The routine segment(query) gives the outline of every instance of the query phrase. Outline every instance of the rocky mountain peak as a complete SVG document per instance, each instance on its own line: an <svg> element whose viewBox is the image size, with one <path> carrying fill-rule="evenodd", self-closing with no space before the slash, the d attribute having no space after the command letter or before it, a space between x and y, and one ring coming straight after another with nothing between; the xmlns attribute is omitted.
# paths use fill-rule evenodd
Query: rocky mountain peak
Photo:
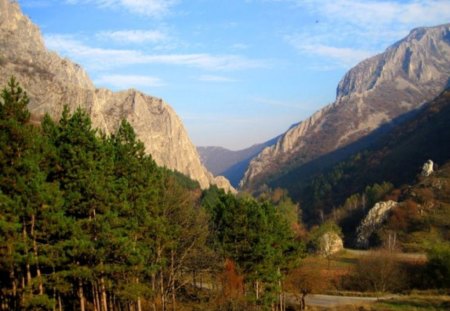
<svg viewBox="0 0 450 311"><path fill-rule="evenodd" d="M320 110L285 133L274 146L267 148L252 160L240 186L248 188L255 188L284 171L301 165L328 153L346 147L406 113L411 111L437 96L448 83L450 75L450 23L440 26L414 29L407 37L391 46L384 52L361 62L347 73L339 83L335 102Z"/></svg>
<svg viewBox="0 0 450 311"><path fill-rule="evenodd" d="M399 78L410 84L425 83L436 80L440 80L443 73L442 66L446 64L442 60L448 59L448 46L450 43L450 24L446 24L441 26L424 28L419 28L413 29L407 37L389 47L384 53L377 55L362 62L348 72L340 82L337 89L337 101L346 96L364 93L375 89L384 82Z"/></svg>
<svg viewBox="0 0 450 311"><path fill-rule="evenodd" d="M121 119L127 119L134 128L138 138L146 145L146 152L152 155L157 164L180 172L199 182L201 188L206 188L213 184L217 184L223 189L235 191L224 178L216 179L201 163L196 149L190 140L181 121L172 108L161 99L150 96L133 89L119 92L115 92L105 89L97 89L89 78L86 72L78 65L46 49L38 27L31 22L21 11L16 1L6 0L0 0L0 85L6 85L8 78L14 75L28 93L31 100L29 108L35 121L39 121L45 113L56 119L61 115L63 105L67 104L72 111L79 107L85 109L89 114L95 127L107 134L112 133L119 126Z"/></svg>

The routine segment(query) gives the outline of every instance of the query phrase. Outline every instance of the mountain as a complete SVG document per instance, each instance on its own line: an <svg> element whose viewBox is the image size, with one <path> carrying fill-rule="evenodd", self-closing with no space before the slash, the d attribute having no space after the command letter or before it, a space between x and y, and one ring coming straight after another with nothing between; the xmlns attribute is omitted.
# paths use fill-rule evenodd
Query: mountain
<svg viewBox="0 0 450 311"><path fill-rule="evenodd" d="M293 170L274 181L270 186L286 188L293 199L299 202L302 207L304 219L309 222L316 222L321 214L334 214L339 213L339 206L349 210L354 218L354 201L348 199L358 193L365 193L368 188L388 183L396 187L400 187L406 184L414 184L421 170L424 163L431 159L438 167L450 162L450 109L450 88L447 89L430 102L425 104L406 121L393 127L390 131L381 135L368 147L329 167L320 169L316 163L321 161L321 157L303 166ZM309 172L305 173L308 167L313 167ZM351 231L355 228L350 228L344 232ZM366 193L366 197L371 197L370 193ZM349 227L348 223L345 227Z"/></svg>
<svg viewBox="0 0 450 311"><path fill-rule="evenodd" d="M0 71L0 85L6 85L8 79L14 75L27 92L31 100L29 107L33 118L37 123L47 112L53 119L58 119L63 109L63 105L67 104L72 111L78 107L85 109L89 114L95 127L107 134L114 132L122 119L127 119L134 128L139 139L145 144L147 153L151 154L157 164L182 173L199 182L201 188L208 188L212 183L228 190L232 188L224 177L214 178L201 163L196 149L190 140L181 121L172 108L161 99L146 95L134 89L118 92L96 88L84 70L78 65L67 59L63 59L55 53L47 51L39 30L21 11L16 1L0 0Z"/></svg>
<svg viewBox="0 0 450 311"><path fill-rule="evenodd" d="M251 159L261 152L264 148L275 144L279 137L277 137L260 144L256 144L248 148L236 151L231 150L221 147L212 146L202 147L197 147L197 151L199 152L201 161L206 168L216 176L221 175L225 177L229 180L233 187L238 187L239 181L243 178L244 174L247 169Z"/></svg>
<svg viewBox="0 0 450 311"><path fill-rule="evenodd" d="M252 160L241 183L242 187L255 190L265 183L270 183L293 170L313 160L337 150L342 151L328 158L328 162L320 165L329 165L368 145L377 136L375 135L366 140L359 140L376 130L388 129L391 122L395 121L418 108L438 95L449 82L450 70L450 23L441 26L413 29L407 37L391 46L383 53L365 60L349 71L339 83L335 102L318 111L309 118L286 132L273 146L266 148Z"/></svg>

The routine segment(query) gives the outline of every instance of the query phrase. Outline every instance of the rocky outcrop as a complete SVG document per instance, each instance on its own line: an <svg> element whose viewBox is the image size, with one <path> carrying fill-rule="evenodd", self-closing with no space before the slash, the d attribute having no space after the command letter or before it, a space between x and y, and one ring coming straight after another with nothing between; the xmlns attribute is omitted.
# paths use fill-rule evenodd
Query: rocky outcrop
<svg viewBox="0 0 450 311"><path fill-rule="evenodd" d="M319 238L319 246L318 253L322 256L328 257L344 249L343 240L336 232L330 231L325 233Z"/></svg>
<svg viewBox="0 0 450 311"><path fill-rule="evenodd" d="M390 210L398 204L397 202L390 200L389 201L376 203L361 223L357 230L357 246L364 248L368 247L369 241L370 236L379 228L387 217Z"/></svg>
<svg viewBox="0 0 450 311"><path fill-rule="evenodd" d="M241 183L241 187L254 189L280 172L299 166L323 155L347 146L384 125L388 124L396 118L419 107L439 94L447 84L450 74L450 23L442 26L414 29L407 37L388 48L385 52L363 61L347 73L338 85L336 101L322 109L286 132L274 146L266 148L252 161Z"/></svg>
<svg viewBox="0 0 450 311"><path fill-rule="evenodd" d="M425 163L424 164L422 168L422 172L421 175L425 177L427 177L431 175L434 171L434 164L432 160L429 160Z"/></svg>
<svg viewBox="0 0 450 311"><path fill-rule="evenodd" d="M145 145L147 153L151 154L157 164L180 172L199 182L200 186L205 189L214 183L227 190L232 190L230 184L223 178L216 179L209 173L201 163L196 149L191 142L181 121L172 108L161 99L146 95L136 90L129 90L115 93L106 89L97 89L81 67L67 59L63 59L55 53L47 51L39 30L28 18L23 15L17 3L10 0L0 0L0 85L6 85L8 78L14 75L27 92L31 100L29 108L35 121L39 121L45 113L56 119L60 116L64 105L68 105L71 110L81 107L88 112L95 127L107 134L114 132L122 119L127 119L134 128L138 137Z"/></svg>

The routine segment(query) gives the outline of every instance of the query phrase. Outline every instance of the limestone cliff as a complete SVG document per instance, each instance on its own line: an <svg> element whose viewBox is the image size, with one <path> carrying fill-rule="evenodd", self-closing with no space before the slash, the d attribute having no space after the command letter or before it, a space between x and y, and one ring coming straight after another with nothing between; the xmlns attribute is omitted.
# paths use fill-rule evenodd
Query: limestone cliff
<svg viewBox="0 0 450 311"><path fill-rule="evenodd" d="M435 27L414 29L407 37L391 46L383 53L363 61L347 73L338 85L336 101L317 112L307 119L289 130L272 146L264 149L251 163L242 181L241 186L254 189L279 173L301 165L328 153L347 146L400 116L419 107L439 94L447 84L450 73L450 24Z"/></svg>
<svg viewBox="0 0 450 311"><path fill-rule="evenodd" d="M14 75L28 93L31 99L29 108L35 121L39 121L46 112L56 119L61 115L63 105L67 104L71 110L81 107L89 113L95 127L108 134L114 131L122 119L127 119L134 128L139 139L145 144L146 150L158 164L180 172L199 182L201 188L206 188L215 183L227 190L233 189L225 178L214 178L201 163L196 149L191 142L181 121L172 108L160 99L146 95L136 90L129 90L115 93L106 89L97 89L81 67L67 59L63 59L55 53L47 51L39 30L21 11L18 4L14 1L8 0L0 0L0 85L6 85L8 78Z"/></svg>

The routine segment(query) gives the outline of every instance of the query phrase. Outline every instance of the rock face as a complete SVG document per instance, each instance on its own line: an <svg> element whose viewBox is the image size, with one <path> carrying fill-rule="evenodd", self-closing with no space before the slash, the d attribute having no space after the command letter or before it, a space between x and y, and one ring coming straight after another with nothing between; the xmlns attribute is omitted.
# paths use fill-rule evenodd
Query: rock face
<svg viewBox="0 0 450 311"><path fill-rule="evenodd" d="M319 249L318 251L320 255L327 257L336 253L340 251L344 248L342 238L336 233L331 231L325 233L320 237L319 244Z"/></svg>
<svg viewBox="0 0 450 311"><path fill-rule="evenodd" d="M385 52L363 61L347 73L338 85L336 101L317 112L307 119L289 130L272 146L264 149L250 164L241 183L244 188L256 188L281 170L285 171L291 167L297 167L320 156L347 146L398 117L419 107L439 94L449 82L450 70L450 24L435 27L414 29L407 37L388 48Z"/></svg>
<svg viewBox="0 0 450 311"><path fill-rule="evenodd" d="M63 105L67 104L71 110L81 107L87 111L92 119L93 125L107 134L114 132L122 119L127 119L134 128L138 137L145 145L147 153L151 154L157 164L180 172L199 182L202 189L216 183L227 190L233 189L224 177L216 180L205 168L201 163L196 149L191 142L181 121L172 108L160 99L146 95L133 89L115 93L106 89L97 89L81 67L67 59L63 59L55 53L47 51L39 30L28 18L23 15L17 3L10 0L0 0L0 85L5 86L9 78L14 75L27 92L31 100L29 107L34 120L39 121L46 112L56 120L61 114Z"/></svg>
<svg viewBox="0 0 450 311"><path fill-rule="evenodd" d="M357 230L357 247L367 248L369 241L369 239L373 232L380 227L387 216L389 211L399 203L390 200L389 201L376 203L361 223Z"/></svg>

